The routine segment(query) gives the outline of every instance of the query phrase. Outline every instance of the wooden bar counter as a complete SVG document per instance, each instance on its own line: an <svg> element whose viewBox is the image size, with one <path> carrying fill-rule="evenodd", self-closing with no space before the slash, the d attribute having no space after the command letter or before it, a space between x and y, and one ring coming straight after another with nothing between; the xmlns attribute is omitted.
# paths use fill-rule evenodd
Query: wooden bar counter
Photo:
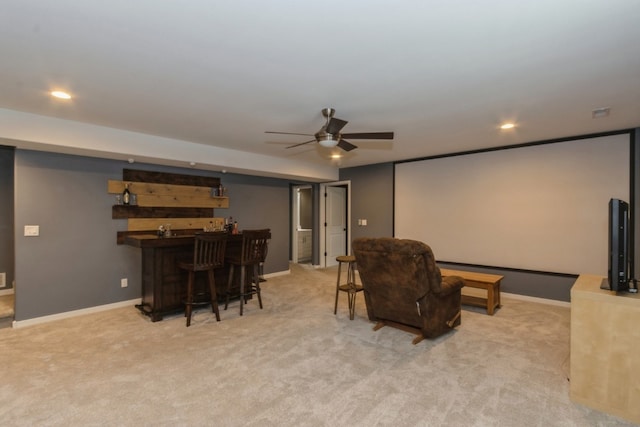
<svg viewBox="0 0 640 427"><path fill-rule="evenodd" d="M183 300L186 296L187 273L178 268L178 260L188 260L193 259L194 235L180 235L168 237L159 237L153 234L129 235L124 240L125 244L141 249L142 255L142 304L135 306L154 321L162 320L163 315L184 310ZM218 300L222 301L225 297L229 271L228 264L224 268L215 269L216 288ZM230 234L227 241L226 251L227 255L241 250L243 236ZM207 287L205 275L197 274L195 285L196 293L205 291ZM239 277L234 278L231 293L239 294Z"/></svg>

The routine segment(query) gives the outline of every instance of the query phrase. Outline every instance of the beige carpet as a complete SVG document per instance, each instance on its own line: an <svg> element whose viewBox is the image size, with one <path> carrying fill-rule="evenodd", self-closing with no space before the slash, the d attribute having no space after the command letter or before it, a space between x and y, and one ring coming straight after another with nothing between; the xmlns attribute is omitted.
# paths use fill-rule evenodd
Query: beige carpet
<svg viewBox="0 0 640 427"><path fill-rule="evenodd" d="M626 426L631 424L569 401L569 309L508 299L493 317L479 310L464 308L461 326L452 334L413 346L411 334L387 327L375 332L366 317L363 296L358 294L356 318L350 322L344 293L340 297L338 316L333 315L336 269L316 270L293 265L291 275L270 278L263 284L265 309L260 311L255 300L247 304L244 317L239 317L237 301L223 315L219 324L208 310L198 311L190 328L184 326L184 317L175 316L154 324L131 307L23 328L0 330L0 424L10 426L466 426Z"/></svg>

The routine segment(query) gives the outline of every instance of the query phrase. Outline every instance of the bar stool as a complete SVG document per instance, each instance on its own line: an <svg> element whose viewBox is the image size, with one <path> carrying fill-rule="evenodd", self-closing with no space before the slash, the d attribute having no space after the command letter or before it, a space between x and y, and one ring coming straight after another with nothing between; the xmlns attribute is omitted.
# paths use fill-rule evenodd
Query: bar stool
<svg viewBox="0 0 640 427"><path fill-rule="evenodd" d="M226 300L224 309L227 310L230 297L231 297L231 289L234 277L234 272L236 265L240 270L240 316L243 316L243 307L250 295L257 294L260 309L263 308L261 296L259 266L266 258L268 242L271 237L270 229L262 229L260 230L244 230L242 233L242 246L239 254L227 254L226 261L230 266L229 276L227 285Z"/></svg>
<svg viewBox="0 0 640 427"><path fill-rule="evenodd" d="M214 269L219 268L224 266L224 261L227 237L227 233L219 232L213 232L211 233L200 233L195 235L194 244L194 256L192 261L182 261L178 263L179 268L183 269L188 271L187 296L184 302L185 306L186 327L190 327L193 305L201 305L210 304L217 321L221 321L219 312L214 274ZM210 296L209 301L196 301L194 297L194 279L195 273L200 271L206 271L208 275L209 292Z"/></svg>
<svg viewBox="0 0 640 427"><path fill-rule="evenodd" d="M348 303L350 320L354 320L355 308L355 301L357 293L363 290L362 285L356 284L355 277L355 263L356 259L355 256L350 256L347 255L335 257L338 264L338 272L334 310L334 314L337 314L338 295L340 291L348 293ZM340 280L341 274L342 263L347 263L347 281L345 284L341 284Z"/></svg>

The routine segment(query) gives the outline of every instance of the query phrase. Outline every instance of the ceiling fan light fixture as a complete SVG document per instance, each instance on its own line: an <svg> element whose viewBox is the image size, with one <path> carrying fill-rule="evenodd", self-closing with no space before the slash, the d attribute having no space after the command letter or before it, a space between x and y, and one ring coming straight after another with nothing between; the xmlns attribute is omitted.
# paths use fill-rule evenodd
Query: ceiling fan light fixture
<svg viewBox="0 0 640 427"><path fill-rule="evenodd" d="M317 139L320 145L327 148L333 148L333 147L337 146L338 142L337 140L333 139L333 135L329 134L328 134L321 136Z"/></svg>

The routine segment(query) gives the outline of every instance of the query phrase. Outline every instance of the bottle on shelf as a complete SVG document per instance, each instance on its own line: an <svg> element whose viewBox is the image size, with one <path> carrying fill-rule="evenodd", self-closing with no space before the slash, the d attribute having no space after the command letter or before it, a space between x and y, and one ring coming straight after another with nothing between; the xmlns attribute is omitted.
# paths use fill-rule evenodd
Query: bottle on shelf
<svg viewBox="0 0 640 427"><path fill-rule="evenodd" d="M125 188L122 195L122 201L124 205L130 205L130 197L129 184L127 184L129 183L125 184Z"/></svg>

